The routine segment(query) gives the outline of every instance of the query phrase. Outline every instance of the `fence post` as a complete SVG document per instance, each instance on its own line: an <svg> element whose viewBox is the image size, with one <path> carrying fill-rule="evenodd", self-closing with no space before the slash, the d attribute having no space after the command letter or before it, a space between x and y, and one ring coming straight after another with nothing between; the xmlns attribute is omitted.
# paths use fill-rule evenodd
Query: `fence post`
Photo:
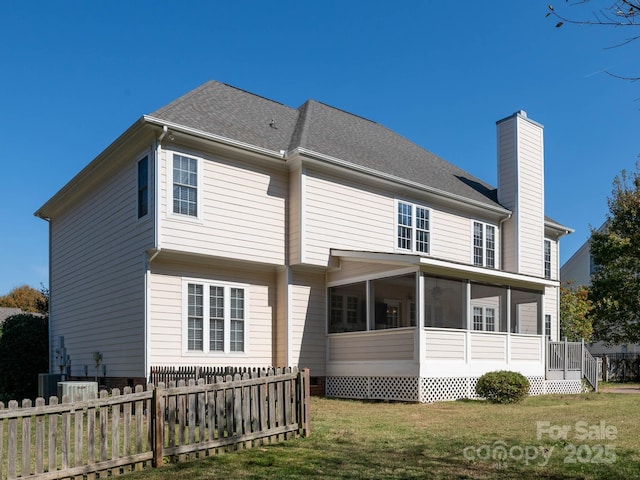
<svg viewBox="0 0 640 480"><path fill-rule="evenodd" d="M568 363L569 356L568 343L567 337L565 337L564 340L564 363L563 367L564 367L563 375L563 379L566 380L567 379Z"/></svg>
<svg viewBox="0 0 640 480"><path fill-rule="evenodd" d="M584 338L582 338L581 341L581 380L585 375L585 351Z"/></svg>
<svg viewBox="0 0 640 480"><path fill-rule="evenodd" d="M300 391L301 396L300 401L301 416L300 414L299 417L303 432L303 437L308 437L310 433L310 372L309 368L305 368L299 373Z"/></svg>
<svg viewBox="0 0 640 480"><path fill-rule="evenodd" d="M162 387L158 385L153 388L152 405L153 410L151 419L152 423L153 441L152 450L153 448L153 467L157 468L162 466L163 458L163 420L161 404L162 398Z"/></svg>

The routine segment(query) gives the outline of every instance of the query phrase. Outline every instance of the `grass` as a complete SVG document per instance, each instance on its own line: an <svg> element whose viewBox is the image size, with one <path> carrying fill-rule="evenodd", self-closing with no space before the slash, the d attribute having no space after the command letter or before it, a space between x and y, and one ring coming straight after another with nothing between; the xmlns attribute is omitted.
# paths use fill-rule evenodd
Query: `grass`
<svg viewBox="0 0 640 480"><path fill-rule="evenodd" d="M420 479L427 478L450 479L597 479L640 478L640 457L637 433L640 429L640 396L634 395L592 393L581 395L563 395L532 397L517 405L494 405L479 401L466 401L420 404L365 402L317 398L312 398L312 432L310 437L201 459L128 474L129 480L182 479ZM564 438L559 434L564 426L570 427ZM538 432L538 425L547 430Z"/></svg>

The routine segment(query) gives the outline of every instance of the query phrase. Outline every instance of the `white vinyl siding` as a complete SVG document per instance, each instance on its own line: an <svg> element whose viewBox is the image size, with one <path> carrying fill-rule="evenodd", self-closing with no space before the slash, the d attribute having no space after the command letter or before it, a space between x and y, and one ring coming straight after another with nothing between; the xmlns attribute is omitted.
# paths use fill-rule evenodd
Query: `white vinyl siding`
<svg viewBox="0 0 640 480"><path fill-rule="evenodd" d="M512 211L516 211L518 203L518 168L515 159L518 154L516 140L516 122L511 120L506 120L498 124L498 187L497 191L499 202ZM518 240L517 236L518 222L517 216L513 216L502 224L502 268L511 271L517 271L518 265Z"/></svg>
<svg viewBox="0 0 640 480"><path fill-rule="evenodd" d="M353 333L342 335L333 335L329 337L329 355L328 362L334 362L397 361L401 360L410 361L414 359L415 338L415 329L399 329L394 331L366 332Z"/></svg>
<svg viewBox="0 0 640 480"><path fill-rule="evenodd" d="M425 353L426 359L443 359L451 361L455 360L460 361L465 360L466 354L466 332L453 330L444 331L435 329L429 329L422 331L425 338Z"/></svg>
<svg viewBox="0 0 640 480"><path fill-rule="evenodd" d="M147 377L144 365L144 287L144 252L153 247L153 222L138 220L138 155L95 186L64 211L54 213L51 223L50 256L51 271L50 288L52 293L50 328L52 367L57 368L54 358L60 335L64 336L65 346L71 358L71 376L84 376L84 365L94 365L93 352L98 351L102 354L107 376Z"/></svg>
<svg viewBox="0 0 640 480"><path fill-rule="evenodd" d="M520 151L521 165L519 173L520 197L519 203L520 243L519 253L520 257L520 272L533 275L540 275L543 256L544 222L544 182L542 165L543 163L542 128L521 119L519 123L520 141Z"/></svg>
<svg viewBox="0 0 640 480"><path fill-rule="evenodd" d="M274 364L272 339L276 300L275 295L276 287L275 274L254 269L248 269L239 265L203 262L199 264L172 262L156 259L153 264L150 279L150 296L151 308L149 324L150 365L229 365L229 361L238 366L261 367ZM245 290L245 352L235 352L228 349L228 353L218 352L210 348L210 352L186 351L185 308L184 290L187 283L200 284L226 288L241 288ZM203 304L211 306L211 292L205 292ZM209 348L211 345L211 330L204 326L209 335ZM204 308L204 312L211 314L212 310ZM225 302L225 306L231 315L230 309Z"/></svg>
<svg viewBox="0 0 640 480"><path fill-rule="evenodd" d="M212 156L203 156L199 164L198 205L198 218L172 213L171 172L173 152L167 151L162 162L161 199L166 214L162 216L160 244L167 249L202 255L207 255L279 265L284 264L286 203L288 176L285 170Z"/></svg>
<svg viewBox="0 0 640 480"><path fill-rule="evenodd" d="M304 259L304 263L326 266L329 258L330 249L361 250L390 253L401 252L397 247L397 206L394 193L313 170L307 168L304 179L304 222L300 230L304 232L304 237L300 241L302 251L299 257ZM470 214L445 208L441 209L429 202L429 254L434 257L469 264L472 251L472 246L469 240L469 230ZM425 202L414 200L406 203L416 204L425 208Z"/></svg>
<svg viewBox="0 0 640 480"><path fill-rule="evenodd" d="M309 368L311 376L323 376L325 372L326 340L326 320L327 316L325 278L323 273L299 272L294 270L292 275L291 298L291 330L290 334L291 344L291 358L289 364Z"/></svg>
<svg viewBox="0 0 640 480"><path fill-rule="evenodd" d="M543 267L544 210L543 141L543 131L541 126L520 115L516 115L498 123L498 191L499 201L513 212L512 217L503 224L503 235L504 269L530 275L541 276Z"/></svg>
<svg viewBox="0 0 640 480"><path fill-rule="evenodd" d="M387 252L393 251L395 242L394 225L395 206L393 198L389 194L366 185L358 184L336 176L311 171L307 169L305 177L305 217L303 247L303 262L319 265L327 265L330 249L365 250Z"/></svg>

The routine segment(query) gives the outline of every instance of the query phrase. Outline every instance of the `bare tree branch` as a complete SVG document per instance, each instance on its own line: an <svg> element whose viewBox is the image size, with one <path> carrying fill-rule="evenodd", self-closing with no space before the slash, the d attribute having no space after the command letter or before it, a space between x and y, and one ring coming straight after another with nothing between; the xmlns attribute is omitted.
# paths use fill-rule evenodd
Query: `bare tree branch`
<svg viewBox="0 0 640 480"><path fill-rule="evenodd" d="M640 0L608 0L608 6L591 11L593 19L581 19L563 14L559 13L552 4L548 6L549 11L545 17L553 16L558 20L555 26L559 28L566 24L594 26L617 27L640 27ZM609 49L627 46L640 38L640 35L634 35L614 45L604 48ZM602 70L607 74L615 78L630 81L639 81L640 77L636 76L628 76L616 74L606 70ZM584 6L590 0L579 0L568 5L568 7ZM564 0L567 4L569 0Z"/></svg>

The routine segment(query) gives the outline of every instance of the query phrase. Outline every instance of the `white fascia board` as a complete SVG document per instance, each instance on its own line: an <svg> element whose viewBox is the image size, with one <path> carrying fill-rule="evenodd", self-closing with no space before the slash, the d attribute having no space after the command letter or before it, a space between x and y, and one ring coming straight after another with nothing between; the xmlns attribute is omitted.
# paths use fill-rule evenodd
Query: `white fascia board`
<svg viewBox="0 0 640 480"><path fill-rule="evenodd" d="M181 133L218 143L238 148L244 150L280 159L285 158L286 152L282 151L278 152L265 148L243 142L219 135L207 132L182 125L157 118L152 116L144 115L143 119L148 123L160 126L165 126L175 133Z"/></svg>
<svg viewBox="0 0 640 480"><path fill-rule="evenodd" d="M573 229L552 221L546 220L545 220L544 224L546 228L548 228L556 231L559 233L558 238L562 237L562 236L574 233L575 230Z"/></svg>
<svg viewBox="0 0 640 480"><path fill-rule="evenodd" d="M561 282L537 277L457 263L417 255L343 250L331 250L331 255L355 261L362 261L400 265L418 265L422 270L430 273L467 278L471 280L483 282L504 284L540 290L546 287L558 287Z"/></svg>
<svg viewBox="0 0 640 480"><path fill-rule="evenodd" d="M488 204L448 192L416 182L366 167L354 164L350 162L334 157L303 148L299 147L287 154L287 158L294 157L298 154L304 155L307 160L316 161L322 164L337 166L361 174L371 177L372 176L392 183L401 185L432 194L456 203L474 207L491 212L505 218L510 216L512 212L504 207Z"/></svg>
<svg viewBox="0 0 640 480"><path fill-rule="evenodd" d="M558 287L561 282L532 276L474 266L461 264L454 264L447 261L425 257L421 257L420 265L429 271L446 274L446 272L455 273L458 275L463 274L468 278L472 280L496 283L495 282L505 283L512 286L518 286L538 289L546 287Z"/></svg>

